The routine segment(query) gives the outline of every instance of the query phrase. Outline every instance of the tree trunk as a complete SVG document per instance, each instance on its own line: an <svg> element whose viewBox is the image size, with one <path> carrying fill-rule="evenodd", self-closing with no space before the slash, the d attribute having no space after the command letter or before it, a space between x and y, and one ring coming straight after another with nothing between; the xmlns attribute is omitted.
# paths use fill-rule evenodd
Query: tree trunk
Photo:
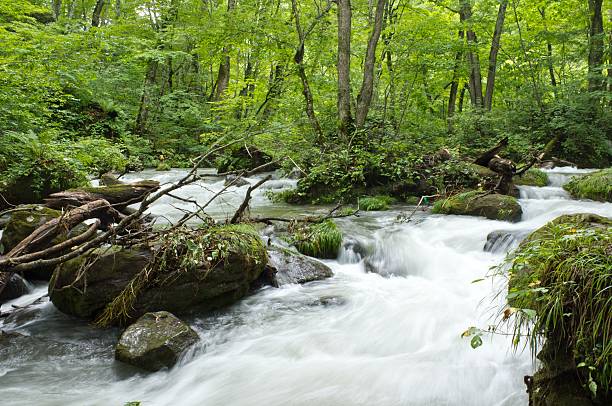
<svg viewBox="0 0 612 406"><path fill-rule="evenodd" d="M225 46L222 51L222 55L221 61L219 67L213 100L218 101L222 100L227 89L229 85L230 76L231 68L231 62L229 54L230 46ZM236 4L236 0L228 0L227 10L229 14L234 9Z"/></svg>
<svg viewBox="0 0 612 406"><path fill-rule="evenodd" d="M105 0L97 0L93 11L92 18L92 26L97 27L101 26L100 25L100 16L102 11L105 4Z"/></svg>
<svg viewBox="0 0 612 406"><path fill-rule="evenodd" d="M557 84L553 64L553 50L552 45L548 37L549 32L547 26L546 16L544 7L539 9L543 22L544 26L544 30L547 36L546 42L547 44L547 62L550 79L552 87L556 88Z"/></svg>
<svg viewBox="0 0 612 406"><path fill-rule="evenodd" d="M53 0L52 3L52 8L54 17L56 21L58 20L61 14L62 2L62 0Z"/></svg>
<svg viewBox="0 0 612 406"><path fill-rule="evenodd" d="M460 19L467 24L467 28L466 33L468 50L467 54L467 58L470 70L469 80L471 101L473 106L479 108L483 108L483 99L482 82L480 62L478 52L478 50L475 51L472 49L478 45L477 37L470 25L471 24L472 10L471 0L460 0Z"/></svg>
<svg viewBox="0 0 612 406"><path fill-rule="evenodd" d="M115 16L118 20L121 16L121 11L122 9L121 4L121 0L116 0L115 3Z"/></svg>
<svg viewBox="0 0 612 406"><path fill-rule="evenodd" d="M338 40L337 74L338 74L337 103L339 124L338 133L341 138L348 139L352 124L351 109L350 69L350 54L351 32L351 5L350 0L337 0Z"/></svg>
<svg viewBox="0 0 612 406"><path fill-rule="evenodd" d="M148 64L143 86L143 88L138 111L135 124L135 132L140 135L147 133L150 102L152 98L152 93L156 80L158 68L158 62L155 60L150 60Z"/></svg>
<svg viewBox="0 0 612 406"><path fill-rule="evenodd" d="M602 9L602 0L589 0L590 25L589 34L589 54L588 61L589 73L588 82L590 91L599 91L605 89L604 85L605 83L603 75L604 39L604 35Z"/></svg>
<svg viewBox="0 0 612 406"><path fill-rule="evenodd" d="M362 128L365 123L370 107L373 94L374 68L376 57L376 50L382 29L383 21L383 15L385 8L386 0L378 0L376 10L374 21L374 26L368 42L364 64L364 68L362 86L357 98L357 102L355 126L358 129Z"/></svg>
<svg viewBox="0 0 612 406"><path fill-rule="evenodd" d="M456 108L457 99L459 86L459 71L463 54L462 50L458 50L455 56L455 61L453 69L453 78L450 89L448 106L447 111L448 125L449 131L452 131L452 124L451 119L454 115ZM463 42L464 36L464 32L465 31L461 30L458 32L458 36L461 42Z"/></svg>
<svg viewBox="0 0 612 406"><path fill-rule="evenodd" d="M268 92L266 96L265 105L262 115L264 120L268 120L274 111L275 101L281 96L283 89L283 85L285 73L284 72L286 67L282 64L277 64L275 67L274 64L271 68L269 83L268 88Z"/></svg>
<svg viewBox="0 0 612 406"><path fill-rule="evenodd" d="M499 7L497 19L492 41L490 52L486 89L484 101L484 108L489 111L491 110L492 106L493 95L497 63L497 57L500 47L500 42L506 11L508 0L502 0Z"/></svg>
<svg viewBox="0 0 612 406"><path fill-rule="evenodd" d="M305 35L300 22L300 16L297 3L297 0L292 0L292 11L300 43L294 56L294 61L297 65L298 75L302 84L304 98L305 100L305 108L307 116L318 142L322 142L324 138L323 133L315 113L314 107L313 96L309 84L303 60L305 49Z"/></svg>

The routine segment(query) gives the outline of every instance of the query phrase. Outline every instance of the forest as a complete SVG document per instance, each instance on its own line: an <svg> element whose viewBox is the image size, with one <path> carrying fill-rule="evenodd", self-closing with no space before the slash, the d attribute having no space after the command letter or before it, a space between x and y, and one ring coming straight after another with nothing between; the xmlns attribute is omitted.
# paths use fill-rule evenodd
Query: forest
<svg viewBox="0 0 612 406"><path fill-rule="evenodd" d="M612 403L612 6L611 0L1 0L0 5L0 355L0 397L13 405L43 404L176 405L183 389L193 389L183 404L238 405L467 405L600 406ZM75 381L75 388L44 389L65 380Z"/></svg>

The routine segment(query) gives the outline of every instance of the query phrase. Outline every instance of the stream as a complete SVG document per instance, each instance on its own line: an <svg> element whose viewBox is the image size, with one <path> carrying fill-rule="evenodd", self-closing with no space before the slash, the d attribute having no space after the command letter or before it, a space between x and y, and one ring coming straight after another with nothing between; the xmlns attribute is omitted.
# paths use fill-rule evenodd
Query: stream
<svg viewBox="0 0 612 406"><path fill-rule="evenodd" d="M15 346L0 349L0 405L88 405L121 406L132 400L147 405L296 405L339 406L441 405L527 406L523 376L533 374L534 367L529 350L513 352L510 337L499 335L483 338L483 346L473 350L461 333L471 326L485 327L496 322L496 316L505 299L503 278L473 283L503 261L507 251L518 243L516 239L487 253L483 249L490 231L503 230L520 237L562 214L586 212L612 217L612 204L573 200L560 186L579 171L570 167L549 170L549 187L520 187L524 221L514 224L474 217L433 215L419 209L408 224L395 222L401 212L411 213L413 206L394 206L391 211L366 213L336 220L348 241L336 260L325 261L335 272L334 278L308 284L263 289L227 309L203 316L186 318L202 339L175 368L147 375L114 361L114 346L120 333L119 329L99 330L62 314L44 299L0 322L0 329L30 335ZM327 212L327 208L319 206L293 206L272 202L266 198L266 190L278 191L296 186L294 180L276 178L254 192L252 214L292 216ZM242 200L247 187L232 188L206 212L217 218L229 217ZM210 177L175 194L204 203L223 186L223 180ZM194 205L165 197L151 208L152 214L175 220ZM177 181L185 171L175 170L164 172L147 171L128 175L125 180L156 179L163 183ZM11 304L27 305L46 293L46 286L37 285L32 293L2 306L2 311L8 311ZM381 274L365 272L366 266L376 268Z"/></svg>

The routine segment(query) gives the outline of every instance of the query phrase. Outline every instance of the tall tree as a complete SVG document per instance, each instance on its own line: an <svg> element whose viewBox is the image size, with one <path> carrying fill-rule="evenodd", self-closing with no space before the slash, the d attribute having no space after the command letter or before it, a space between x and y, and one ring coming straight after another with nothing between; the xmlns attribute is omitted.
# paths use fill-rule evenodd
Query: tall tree
<svg viewBox="0 0 612 406"><path fill-rule="evenodd" d="M487 81L484 102L484 108L490 111L492 107L493 95L497 64L497 57L500 47L500 43L507 5L508 5L508 0L501 0L499 7L495 29L493 35L489 57Z"/></svg>
<svg viewBox="0 0 612 406"><path fill-rule="evenodd" d="M350 71L351 26L351 4L350 0L337 0L337 19L338 23L337 32L338 41L337 48L337 68L338 82L337 91L338 127L338 133L341 138L347 139L352 125L351 106Z"/></svg>
<svg viewBox="0 0 612 406"><path fill-rule="evenodd" d="M471 101L473 106L479 108L483 107L483 97L481 71L480 61L477 49L478 43L477 37L472 26L472 5L471 0L460 0L460 20L466 24L466 34L468 50L467 53L467 57L470 74L469 75L469 86Z"/></svg>
<svg viewBox="0 0 612 406"><path fill-rule="evenodd" d="M99 27L101 22L101 21L100 17L105 4L105 0L97 0L93 10L91 24L95 27Z"/></svg>
<svg viewBox="0 0 612 406"><path fill-rule="evenodd" d="M365 123L371 104L373 93L374 69L376 57L376 49L381 34L383 22L383 17L386 4L386 0L378 0L376 10L373 29L368 42L364 64L362 86L357 98L356 115L355 125L357 129L362 128Z"/></svg>
<svg viewBox="0 0 612 406"><path fill-rule="evenodd" d="M231 68L231 62L229 52L230 47L227 45L223 47L221 60L218 71L214 95L213 96L213 101L218 101L222 99L229 85L230 76ZM236 0L228 0L227 5L227 12L229 13L233 11L236 5Z"/></svg>
<svg viewBox="0 0 612 406"><path fill-rule="evenodd" d="M588 80L589 90L596 91L605 89L605 82L602 74L603 70L604 48L604 35L602 9L602 4L603 0L588 0L590 17L589 40L589 46L588 69L589 75Z"/></svg>

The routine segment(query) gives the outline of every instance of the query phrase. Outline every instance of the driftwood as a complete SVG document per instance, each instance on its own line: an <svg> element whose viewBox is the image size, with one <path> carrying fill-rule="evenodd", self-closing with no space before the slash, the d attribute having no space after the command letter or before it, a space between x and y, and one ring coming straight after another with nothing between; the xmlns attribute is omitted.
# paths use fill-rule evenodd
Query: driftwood
<svg viewBox="0 0 612 406"><path fill-rule="evenodd" d="M159 189L159 182L155 181L147 180L129 184L119 184L108 186L78 188L52 194L44 200L46 206L55 209L62 209L78 207L88 203L102 199L108 202L112 206L120 210L131 204L140 202L149 194Z"/></svg>

